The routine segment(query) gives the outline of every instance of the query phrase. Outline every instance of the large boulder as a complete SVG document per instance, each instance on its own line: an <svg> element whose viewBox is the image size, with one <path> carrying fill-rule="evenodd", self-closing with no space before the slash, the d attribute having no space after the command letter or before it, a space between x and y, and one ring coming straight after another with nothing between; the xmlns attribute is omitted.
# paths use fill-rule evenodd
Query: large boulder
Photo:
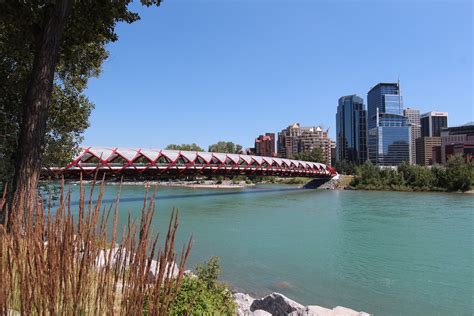
<svg viewBox="0 0 474 316"><path fill-rule="evenodd" d="M261 299L254 300L250 307L251 312L258 310L263 310L273 315L302 315L305 311L306 307L288 298L282 294L275 292Z"/></svg>
<svg viewBox="0 0 474 316"><path fill-rule="evenodd" d="M309 316L370 316L370 314L353 310L349 308L338 306L332 309L314 305L304 306L294 301L279 293L273 293L260 299L255 299L248 294L240 293L235 293L234 297L237 307L237 315L242 316L266 316L270 315Z"/></svg>
<svg viewBox="0 0 474 316"><path fill-rule="evenodd" d="M240 293L236 293L235 292L234 297L237 307L237 314L240 316L245 316L254 314L251 312L250 307L255 299L249 295L248 294Z"/></svg>
<svg viewBox="0 0 474 316"><path fill-rule="evenodd" d="M117 256L120 249L119 247L113 247L115 248L107 249L101 249L96 259L96 264L98 268L105 268L107 262L111 268L117 261ZM109 255L110 257L110 262L109 259Z"/></svg>
<svg viewBox="0 0 474 316"><path fill-rule="evenodd" d="M337 316L371 316L368 314L369 313L356 311L352 309L340 306L336 306L333 310Z"/></svg>
<svg viewBox="0 0 474 316"><path fill-rule="evenodd" d="M166 263L165 266L165 270L163 278L165 278L168 274L169 273L172 279L173 278L177 278L179 274L179 266L174 262L170 263ZM148 274L148 282L154 282L158 276L157 273L158 273L160 268L160 264L155 260L151 260L150 270Z"/></svg>
<svg viewBox="0 0 474 316"><path fill-rule="evenodd" d="M134 255L125 252L118 247L113 247L115 248L101 250L98 255L96 259L96 266L99 268L104 268L107 264L111 267L121 262L121 266L129 267ZM156 274L159 270L159 264L156 260L152 260L151 262L149 271L147 277L147 282L154 282L157 276ZM164 278L170 273L171 278L176 278L179 273L179 266L174 262L172 263L166 263L165 267L165 271ZM192 271L187 272L192 276Z"/></svg>
<svg viewBox="0 0 474 316"><path fill-rule="evenodd" d="M320 306L314 305L310 305L309 307L308 305L304 315L313 316L370 316L370 314L363 312L356 311L352 309L344 307L338 306L332 309L326 308Z"/></svg>

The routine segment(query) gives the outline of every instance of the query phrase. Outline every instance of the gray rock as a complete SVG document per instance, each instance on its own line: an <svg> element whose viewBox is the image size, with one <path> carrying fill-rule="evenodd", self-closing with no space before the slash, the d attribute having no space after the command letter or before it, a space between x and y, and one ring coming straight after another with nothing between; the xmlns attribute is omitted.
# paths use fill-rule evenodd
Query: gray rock
<svg viewBox="0 0 474 316"><path fill-rule="evenodd" d="M368 316L370 315L364 312L359 312L352 309L340 306L336 306L338 307L333 308L333 312L334 311L336 316Z"/></svg>
<svg viewBox="0 0 474 316"><path fill-rule="evenodd" d="M254 300L250 307L250 311L263 310L274 315L303 315L306 309L303 305L296 302L279 293L275 292L261 299Z"/></svg>
<svg viewBox="0 0 474 316"><path fill-rule="evenodd" d="M309 307L308 305L304 315L313 316L370 316L370 314L364 312L360 312L344 307L338 306L332 309L326 308L320 306L314 305L310 305Z"/></svg>
<svg viewBox="0 0 474 316"><path fill-rule="evenodd" d="M236 293L235 292L234 297L237 307L237 313L239 316L243 316L252 315L253 313L250 309L250 307L255 299L249 295L248 294L240 293Z"/></svg>
<svg viewBox="0 0 474 316"><path fill-rule="evenodd" d="M248 294L240 293L235 293L234 297L237 307L237 315L242 316L259 316L278 315L301 316L370 316L370 314L353 310L349 308L338 306L332 309L314 305L304 306L290 299L279 293L274 293L260 299L255 299Z"/></svg>
<svg viewBox="0 0 474 316"><path fill-rule="evenodd" d="M165 270L163 278L164 278L170 273L171 278L175 278L178 277L179 272L179 268L177 264L174 262L172 264L166 263L165 268ZM154 282L156 277L158 276L157 273L159 273L160 268L159 264L156 260L152 260L151 262L150 269L148 276L148 282Z"/></svg>
<svg viewBox="0 0 474 316"><path fill-rule="evenodd" d="M306 315L317 316L334 316L334 311L331 309L330 309L315 305L309 305L311 306L307 306L306 313Z"/></svg>
<svg viewBox="0 0 474 316"><path fill-rule="evenodd" d="M106 263L108 263L110 267L116 264L117 260L117 256L120 249L119 247L115 247L113 248L100 250L99 254L96 259L96 264L98 268L102 268L106 266ZM110 257L110 262L109 259L109 255Z"/></svg>

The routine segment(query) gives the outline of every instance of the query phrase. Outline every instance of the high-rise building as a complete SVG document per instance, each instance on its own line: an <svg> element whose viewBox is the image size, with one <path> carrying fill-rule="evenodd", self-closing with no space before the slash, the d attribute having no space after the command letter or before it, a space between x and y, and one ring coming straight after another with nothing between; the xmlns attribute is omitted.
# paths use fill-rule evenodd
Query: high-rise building
<svg viewBox="0 0 474 316"><path fill-rule="evenodd" d="M409 108L408 108L404 110L404 116L408 118L411 128L411 163L415 164L416 162L417 164L417 152L416 147L417 149L416 141L421 135L420 112L420 111L415 109Z"/></svg>
<svg viewBox="0 0 474 316"><path fill-rule="evenodd" d="M421 129L421 137L416 140L416 154L417 158L416 163L423 165L430 165L441 162L441 152L440 148L441 144L441 137L440 137L442 129L447 127L447 121L448 113L432 111L421 115L420 121Z"/></svg>
<svg viewBox="0 0 474 316"><path fill-rule="evenodd" d="M357 164L363 164L367 159L367 112L362 98L356 95L352 95L339 98L336 117L336 159L351 161Z"/></svg>
<svg viewBox="0 0 474 316"><path fill-rule="evenodd" d="M435 164L438 159L436 154L433 158L433 149L441 145L441 137L420 137L416 139L416 164L423 165L430 165Z"/></svg>
<svg viewBox="0 0 474 316"><path fill-rule="evenodd" d="M335 166L336 162L337 158L336 160L336 141L335 143L332 139L331 142L331 160L330 164L333 166Z"/></svg>
<svg viewBox="0 0 474 316"><path fill-rule="evenodd" d="M405 162L410 162L411 132L410 123L407 118L403 115L403 102L399 87L399 83L379 83L368 92L368 142L369 158L374 164L384 166L395 166Z"/></svg>
<svg viewBox="0 0 474 316"><path fill-rule="evenodd" d="M297 123L287 127L287 128L278 133L278 141L277 143L278 155L283 158L287 158L291 159L294 158L295 154L306 152L310 152L316 148L320 148L325 158L325 162L329 164L331 163L331 149L333 145L333 141L328 136L328 132L323 130L321 127L302 127Z"/></svg>
<svg viewBox="0 0 474 316"><path fill-rule="evenodd" d="M442 129L441 134L441 163L446 163L450 156L457 155L462 155L466 160L471 161L474 155L474 122L470 122L466 124L461 126L446 128Z"/></svg>
<svg viewBox="0 0 474 316"><path fill-rule="evenodd" d="M441 131L443 128L447 128L448 124L448 112L442 112L432 111L421 115L421 136L426 137L441 137Z"/></svg>
<svg viewBox="0 0 474 316"><path fill-rule="evenodd" d="M298 154L298 138L301 134L302 131L298 122L294 124L289 126L285 129L278 133L277 148L278 156L284 158L293 158L294 154Z"/></svg>
<svg viewBox="0 0 474 316"><path fill-rule="evenodd" d="M273 133L266 133L265 135L261 135L257 138L255 140L255 154L261 156L267 156L271 157L276 155L275 150L275 134Z"/></svg>

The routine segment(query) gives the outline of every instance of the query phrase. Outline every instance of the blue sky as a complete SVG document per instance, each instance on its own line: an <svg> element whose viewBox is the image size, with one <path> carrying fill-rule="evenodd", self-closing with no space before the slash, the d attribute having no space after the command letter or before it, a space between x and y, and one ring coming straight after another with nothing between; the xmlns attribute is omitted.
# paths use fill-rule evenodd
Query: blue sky
<svg viewBox="0 0 474 316"><path fill-rule="evenodd" d="M145 147L163 147L171 143L196 143L204 147L220 140L233 141L249 148L258 134L278 131L295 122L305 125L322 125L330 130L330 135L335 136L335 115L338 97L355 93L366 99L367 90L379 82L393 82L400 78L405 107L417 108L424 112L435 110L449 112L449 126L460 125L473 119L473 5L471 1L374 1L357 1L207 0L167 0L158 8L149 8L133 5L133 9L141 14L142 19L132 25L120 24L117 30L119 41L109 45L110 57L105 63L100 77L90 80L86 94L97 105L90 118L91 127L86 131L83 145Z"/></svg>

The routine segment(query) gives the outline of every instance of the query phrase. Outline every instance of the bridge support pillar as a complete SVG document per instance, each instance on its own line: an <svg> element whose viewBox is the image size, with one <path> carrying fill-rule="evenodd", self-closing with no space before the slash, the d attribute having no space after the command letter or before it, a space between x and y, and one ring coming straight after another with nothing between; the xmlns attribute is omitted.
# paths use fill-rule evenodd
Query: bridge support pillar
<svg viewBox="0 0 474 316"><path fill-rule="evenodd" d="M338 179L337 180L335 176L334 178L315 178L311 180L303 186L303 188L308 189L319 189L317 188L326 189L334 189L337 187Z"/></svg>

